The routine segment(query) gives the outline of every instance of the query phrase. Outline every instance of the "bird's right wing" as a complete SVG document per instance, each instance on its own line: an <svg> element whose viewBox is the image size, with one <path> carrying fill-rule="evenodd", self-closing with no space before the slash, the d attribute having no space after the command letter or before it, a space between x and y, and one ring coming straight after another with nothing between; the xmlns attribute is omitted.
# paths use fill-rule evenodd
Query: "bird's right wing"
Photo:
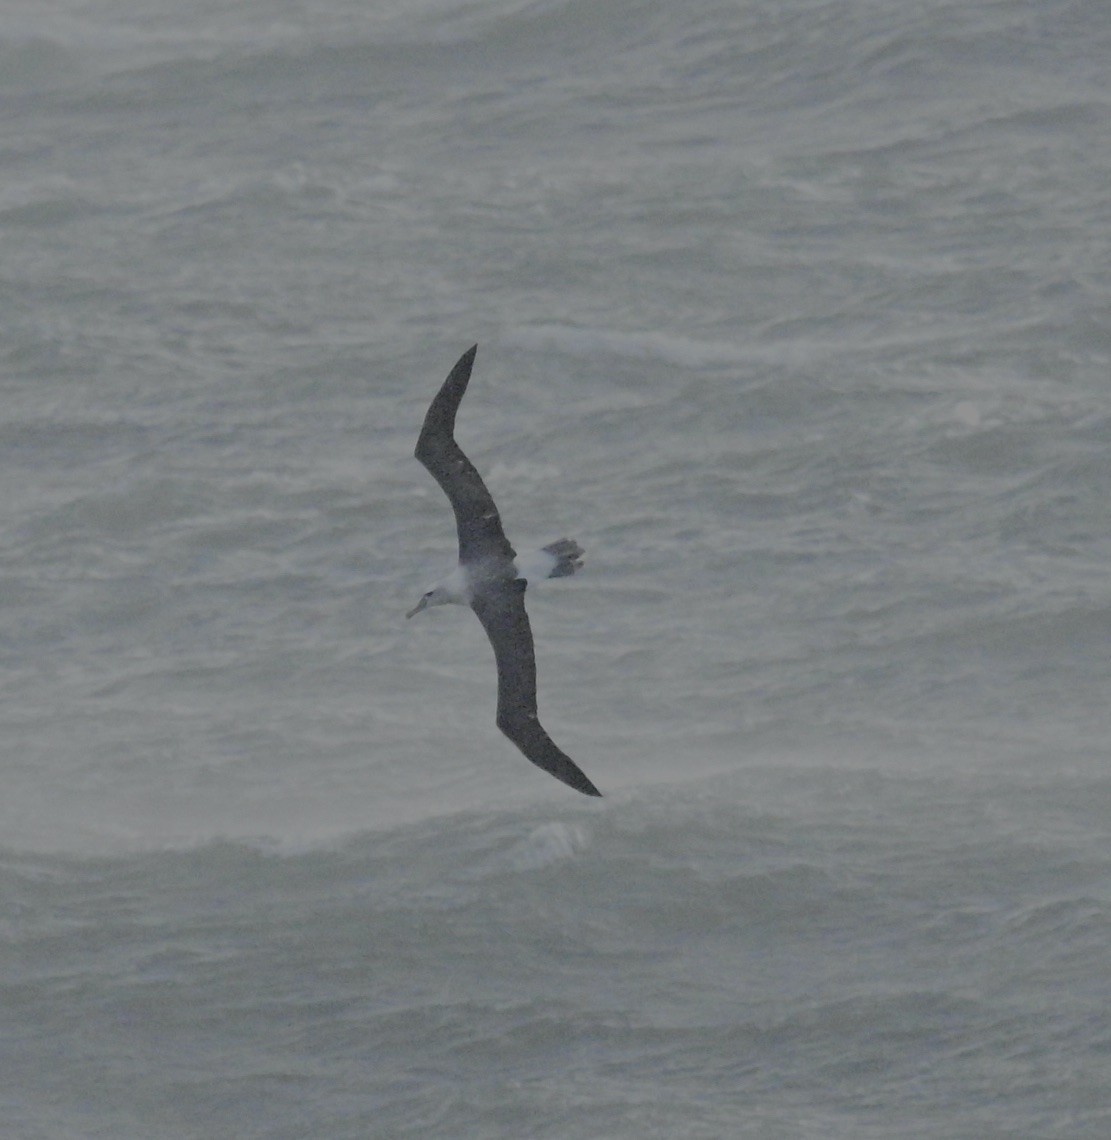
<svg viewBox="0 0 1111 1140"><path fill-rule="evenodd" d="M524 603L525 582L519 579L505 582L501 588L476 595L471 605L486 631L495 653L498 681L497 725L530 761L571 787L587 795L598 796L602 795L579 767L556 746L539 722L537 711L535 657L531 629Z"/></svg>
<svg viewBox="0 0 1111 1140"><path fill-rule="evenodd" d="M455 365L428 409L415 449L415 456L428 470L446 494L455 513L461 562L473 562L488 558L512 561L516 556L502 529L499 513L493 499L475 468L454 440L454 427L456 412L467 387L477 350L477 344L466 352Z"/></svg>

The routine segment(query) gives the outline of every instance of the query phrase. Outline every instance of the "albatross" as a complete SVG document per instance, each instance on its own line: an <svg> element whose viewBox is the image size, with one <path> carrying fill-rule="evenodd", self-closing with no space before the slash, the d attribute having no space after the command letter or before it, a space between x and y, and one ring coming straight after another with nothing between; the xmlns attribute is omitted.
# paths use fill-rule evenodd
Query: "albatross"
<svg viewBox="0 0 1111 1140"><path fill-rule="evenodd" d="M538 720L534 642L523 596L530 580L568 576L581 567L583 551L575 541L563 537L535 554L520 559L504 534L497 508L480 475L453 438L456 413L468 385L478 345L473 346L459 359L430 405L414 453L444 491L454 511L458 534L459 566L423 595L407 618L433 606L452 603L471 606L485 630L494 650L498 679L496 725L530 761L575 790L594 797L602 794L581 770L552 740Z"/></svg>

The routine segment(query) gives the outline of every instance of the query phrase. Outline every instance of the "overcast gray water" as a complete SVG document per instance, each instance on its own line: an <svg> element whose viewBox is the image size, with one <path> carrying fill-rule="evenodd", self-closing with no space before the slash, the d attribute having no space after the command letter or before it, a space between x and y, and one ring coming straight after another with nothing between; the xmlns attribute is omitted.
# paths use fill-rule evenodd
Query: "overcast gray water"
<svg viewBox="0 0 1111 1140"><path fill-rule="evenodd" d="M1111 1135L1111 369L1111 12L1104 0L591 2L58 0L7 4L0 39L0 599L0 1118L4 1140L648 1139L1090 1138ZM493 654L474 616L455 607L402 616L456 558L449 505L411 453L426 406L461 351L481 345L457 434L497 497L509 537L521 551L568 534L587 549L583 573L529 590L544 725L606 795L580 797L526 762L495 728Z"/></svg>

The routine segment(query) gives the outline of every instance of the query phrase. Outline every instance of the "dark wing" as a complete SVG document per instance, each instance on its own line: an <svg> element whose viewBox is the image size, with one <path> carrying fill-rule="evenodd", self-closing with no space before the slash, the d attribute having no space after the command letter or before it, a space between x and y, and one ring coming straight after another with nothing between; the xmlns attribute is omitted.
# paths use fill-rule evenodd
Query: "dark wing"
<svg viewBox="0 0 1111 1140"><path fill-rule="evenodd" d="M456 443L453 436L456 412L467 387L477 350L476 344L459 359L429 407L416 445L415 456L429 471L448 497L455 513L459 542L460 562L472 562L494 557L508 561L515 559L515 552L504 535L496 505L477 471Z"/></svg>
<svg viewBox="0 0 1111 1140"><path fill-rule="evenodd" d="M537 712L535 656L531 628L524 604L525 581L517 580L507 582L474 597L471 604L487 633L495 652L498 680L497 725L530 761L571 787L587 795L600 796L600 792L572 760L557 747L539 723Z"/></svg>

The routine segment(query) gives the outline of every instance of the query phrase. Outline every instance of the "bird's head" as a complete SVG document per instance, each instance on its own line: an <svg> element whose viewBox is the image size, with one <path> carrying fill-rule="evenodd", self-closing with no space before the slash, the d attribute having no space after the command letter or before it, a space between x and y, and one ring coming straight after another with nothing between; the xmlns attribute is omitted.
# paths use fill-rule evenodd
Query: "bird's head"
<svg viewBox="0 0 1111 1140"><path fill-rule="evenodd" d="M444 585L436 585L422 596L415 607L406 613L406 619L411 618L424 609L434 606L446 604L456 600Z"/></svg>
<svg viewBox="0 0 1111 1140"><path fill-rule="evenodd" d="M452 603L465 605L470 603L471 590L466 569L461 565L429 589L421 598L416 606L406 614L407 619L429 607Z"/></svg>

